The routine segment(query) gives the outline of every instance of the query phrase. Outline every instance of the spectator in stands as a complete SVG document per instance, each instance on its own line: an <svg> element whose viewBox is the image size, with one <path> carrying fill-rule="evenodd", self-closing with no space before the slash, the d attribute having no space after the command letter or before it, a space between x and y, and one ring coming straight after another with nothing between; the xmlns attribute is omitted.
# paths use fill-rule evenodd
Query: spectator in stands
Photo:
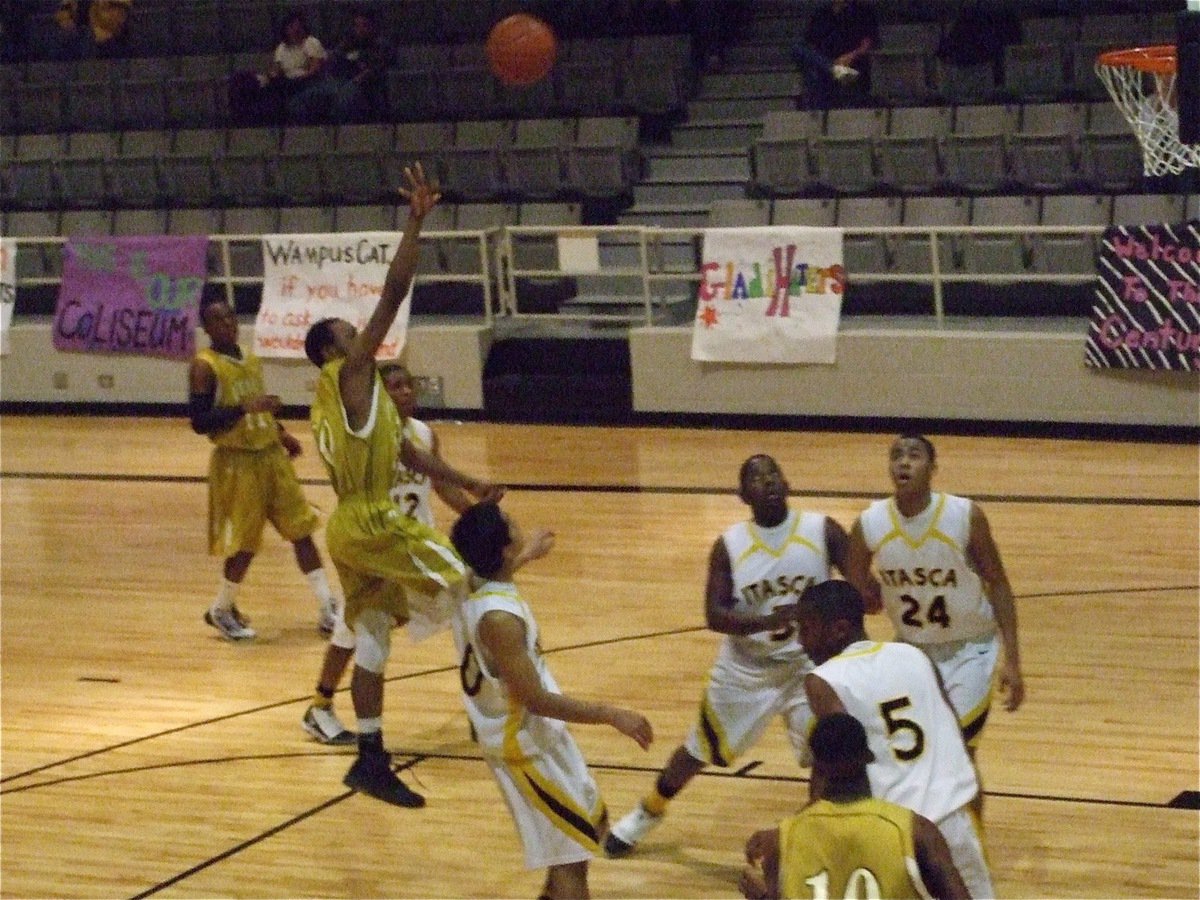
<svg viewBox="0 0 1200 900"><path fill-rule="evenodd" d="M131 0L59 0L58 8L53 17L62 30L64 40L74 54L88 56L99 53L106 55L115 51L125 33Z"/></svg>
<svg viewBox="0 0 1200 900"><path fill-rule="evenodd" d="M990 62L993 67L993 84L1003 83L1003 68L1004 50L1007 45L1021 42L1021 22L1015 4L981 0L963 0L959 5L956 15L942 35L937 52L939 59L954 66L972 66Z"/></svg>
<svg viewBox="0 0 1200 900"><path fill-rule="evenodd" d="M325 71L328 55L323 45L310 31L305 16L299 12L291 12L283 23L281 41L276 47L264 87L266 94L268 111L274 110L277 118L299 124L308 124L328 119L332 100L331 84L327 80Z"/></svg>
<svg viewBox="0 0 1200 900"><path fill-rule="evenodd" d="M798 105L810 108L828 108L847 89L853 89L855 94L843 95L846 99L864 97L869 93L869 56L879 45L879 30L874 8L859 0L832 0L817 7L813 12L802 40L793 45L792 54L804 77L804 96Z"/></svg>
<svg viewBox="0 0 1200 900"><path fill-rule="evenodd" d="M359 9L351 17L348 32L342 39L331 56L328 71L334 82L334 98L333 117L337 122L356 121L380 121L386 118L387 104L385 74L388 62L388 52L382 41L378 21L370 11Z"/></svg>

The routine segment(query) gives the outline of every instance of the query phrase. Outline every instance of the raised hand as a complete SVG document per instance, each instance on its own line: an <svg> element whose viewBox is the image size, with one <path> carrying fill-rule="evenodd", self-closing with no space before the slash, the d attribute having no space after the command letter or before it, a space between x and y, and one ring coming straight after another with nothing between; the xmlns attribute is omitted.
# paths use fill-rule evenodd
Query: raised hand
<svg viewBox="0 0 1200 900"><path fill-rule="evenodd" d="M408 186L399 188L399 192L409 203L411 217L422 220L439 201L441 197L436 180L427 180L421 162L416 162L412 167L405 167L404 172Z"/></svg>

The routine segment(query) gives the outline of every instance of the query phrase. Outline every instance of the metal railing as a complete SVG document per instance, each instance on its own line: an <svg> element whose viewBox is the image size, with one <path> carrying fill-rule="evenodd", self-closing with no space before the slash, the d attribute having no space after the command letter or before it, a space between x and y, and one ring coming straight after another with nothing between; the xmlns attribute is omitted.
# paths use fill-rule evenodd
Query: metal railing
<svg viewBox="0 0 1200 900"><path fill-rule="evenodd" d="M496 315L577 321L655 325L661 312L672 304L695 297L704 228L641 226L513 226L476 230L424 232L421 236L424 257L433 256L434 268L422 267L416 284L455 283L480 286L483 296L481 314L489 325ZM1101 226L889 226L842 228L845 238L878 237L886 245L901 238L925 238L928 246L928 266L919 271L901 271L889 265L888 271L854 271L848 275L853 284L901 283L931 286L931 316L939 328L945 321L944 287L954 283L1013 284L1017 283L1078 284L1094 281L1095 273L1039 272L1027 267L1017 271L987 272L943 269L943 243L973 236L1012 237L1033 253L1040 236L1072 236L1097 238L1106 230ZM519 296L524 279L616 278L630 283L630 289L605 297L607 309L600 311L586 303L587 295L555 312L523 312ZM233 247L243 245L256 249L261 246L261 234L214 234L209 237L217 246L217 270L209 273L209 282L221 285L232 304L236 287L263 283L259 274L235 274ZM561 266L556 245L553 265L517 264L530 247L567 237L596 242L599 265ZM61 275L21 276L21 248L64 245L66 237L44 237L11 237L18 252L18 287L61 284ZM460 271L442 262L447 246L470 246ZM601 252L621 247L634 265L604 265Z"/></svg>

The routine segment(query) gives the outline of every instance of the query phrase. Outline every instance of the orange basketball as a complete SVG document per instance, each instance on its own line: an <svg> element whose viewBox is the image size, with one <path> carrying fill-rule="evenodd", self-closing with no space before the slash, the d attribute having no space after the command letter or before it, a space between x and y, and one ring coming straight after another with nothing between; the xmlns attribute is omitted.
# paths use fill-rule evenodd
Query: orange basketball
<svg viewBox="0 0 1200 900"><path fill-rule="evenodd" d="M556 59L557 43L553 30L542 20L527 13L517 13L502 19L493 26L486 41L485 50L492 72L503 82L514 85L529 85L541 80L549 73Z"/></svg>

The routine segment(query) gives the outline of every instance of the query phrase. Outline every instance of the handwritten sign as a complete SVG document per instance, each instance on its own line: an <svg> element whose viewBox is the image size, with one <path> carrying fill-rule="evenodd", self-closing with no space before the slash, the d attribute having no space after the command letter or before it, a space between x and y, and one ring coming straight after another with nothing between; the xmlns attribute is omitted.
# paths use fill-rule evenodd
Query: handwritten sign
<svg viewBox="0 0 1200 900"><path fill-rule="evenodd" d="M789 227L751 227L706 230L697 311L693 334L692 359L701 361L834 364L845 272L842 263L842 230L833 228Z"/></svg>
<svg viewBox="0 0 1200 900"><path fill-rule="evenodd" d="M1085 352L1086 364L1100 368L1140 368L1200 371L1200 220L1186 223L1112 227L1105 232L1098 262L1099 275Z"/></svg>
<svg viewBox="0 0 1200 900"><path fill-rule="evenodd" d="M205 281L207 236L146 236L142 237L72 237L65 243L63 273L53 328L53 345L61 351L131 354L186 359L193 355L199 303Z"/></svg>
<svg viewBox="0 0 1200 900"><path fill-rule="evenodd" d="M262 302L255 326L254 352L263 357L303 357L305 335L312 325L325 318L342 318L361 330L380 299L387 269L398 248L400 236L392 231L327 235L268 235L263 237L264 284ZM411 300L411 289L378 352L379 359L399 357L405 343Z"/></svg>
<svg viewBox="0 0 1200 900"><path fill-rule="evenodd" d="M14 241L0 237L0 355L9 354L9 336L15 303L16 288L15 265L16 246Z"/></svg>

